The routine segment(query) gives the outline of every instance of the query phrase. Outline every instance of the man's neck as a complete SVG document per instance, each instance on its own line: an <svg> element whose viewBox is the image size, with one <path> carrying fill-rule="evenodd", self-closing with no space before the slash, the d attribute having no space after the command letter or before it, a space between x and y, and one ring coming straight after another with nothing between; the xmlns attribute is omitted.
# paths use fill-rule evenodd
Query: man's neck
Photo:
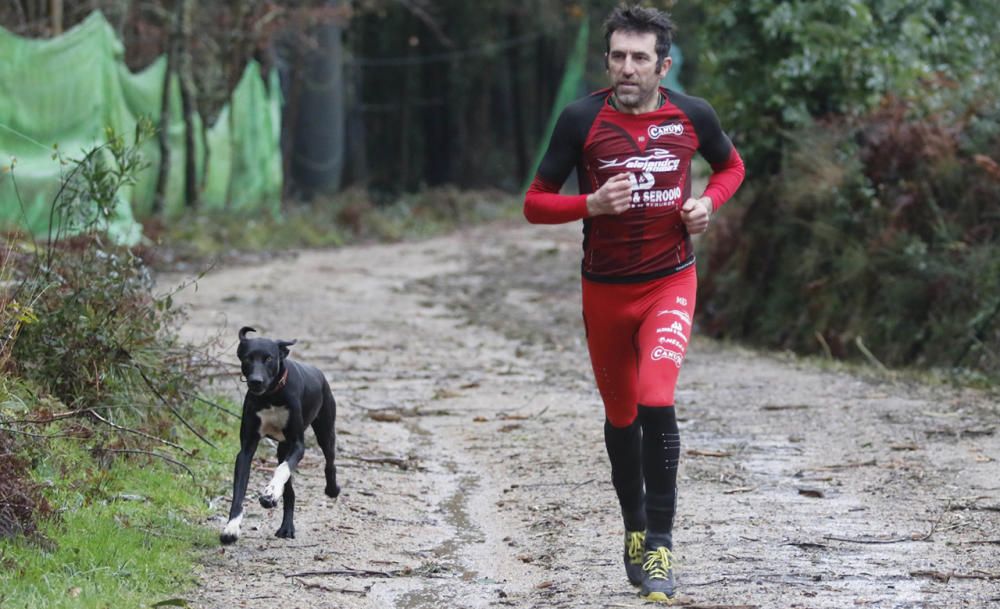
<svg viewBox="0 0 1000 609"><path fill-rule="evenodd" d="M651 97L649 100L637 106L631 107L623 106L618 100L613 92L610 97L610 102L613 108L619 112L636 115L655 111L664 105L665 99L661 91L658 89L656 95Z"/></svg>

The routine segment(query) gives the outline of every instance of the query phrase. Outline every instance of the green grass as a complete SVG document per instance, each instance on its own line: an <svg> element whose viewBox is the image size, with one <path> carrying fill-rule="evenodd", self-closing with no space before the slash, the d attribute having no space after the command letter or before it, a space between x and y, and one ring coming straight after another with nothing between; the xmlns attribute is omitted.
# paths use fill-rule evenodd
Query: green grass
<svg viewBox="0 0 1000 609"><path fill-rule="evenodd" d="M217 545L217 531L203 525L210 512L207 499L223 492L231 463L237 427L218 410L203 410L201 424L219 448L215 450L194 438L184 444L199 453L193 458L180 457L195 475L161 459L139 456L116 456L111 467L101 467L89 453L72 440L48 441L47 448L55 452L34 455L32 477L46 488L45 494L57 516L39 522L39 537L0 540L0 607L6 609L69 608L80 609L149 607L164 600L181 599L196 585L195 570L200 551ZM45 433L56 432L55 426L48 426Z"/></svg>
<svg viewBox="0 0 1000 609"><path fill-rule="evenodd" d="M337 247L362 242L389 242L427 238L446 233L457 228L497 220L521 218L521 197L498 191L463 191L450 187L439 187L382 200L363 190L350 190L308 203L287 202L280 215L254 213L249 215L233 212L197 213L189 217L169 220L160 227L148 226L147 231L159 245L164 246L176 257L195 260L234 250L251 251L270 251L303 248Z"/></svg>

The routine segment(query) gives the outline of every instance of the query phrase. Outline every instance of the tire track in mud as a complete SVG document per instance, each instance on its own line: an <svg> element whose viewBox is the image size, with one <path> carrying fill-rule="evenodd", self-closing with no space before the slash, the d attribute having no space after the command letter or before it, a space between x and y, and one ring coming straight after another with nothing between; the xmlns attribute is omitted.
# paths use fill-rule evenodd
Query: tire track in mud
<svg viewBox="0 0 1000 609"><path fill-rule="evenodd" d="M248 324L279 338L299 338L292 354L325 370L338 402L338 464L343 493L335 502L322 496L322 458L311 448L297 476L297 540L275 539L281 510L267 512L249 497L244 536L235 546L206 554L194 606L211 609L514 607L643 607L624 579L620 561L621 530L600 429L604 418L593 384L579 320L579 228L491 226L425 242L309 252L259 265L217 270L178 297L192 308L183 332L192 340L219 333L222 359L233 362L236 328ZM695 335L677 393L683 445L678 530L682 604L823 608L860 607L986 607L1000 599L1000 561L990 541L1000 528L1000 486L995 482L1000 443L995 432L996 402L981 394L867 378L791 358L721 345ZM229 488L220 488L219 520L209 526L220 527ZM257 468L250 489L262 487L269 474ZM273 466L273 449L258 452Z"/></svg>

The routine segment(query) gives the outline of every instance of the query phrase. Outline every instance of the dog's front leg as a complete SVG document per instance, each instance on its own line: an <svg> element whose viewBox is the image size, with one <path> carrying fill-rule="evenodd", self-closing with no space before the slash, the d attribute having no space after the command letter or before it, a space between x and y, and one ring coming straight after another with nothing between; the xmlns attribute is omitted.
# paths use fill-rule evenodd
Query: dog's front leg
<svg viewBox="0 0 1000 609"><path fill-rule="evenodd" d="M295 538L294 518L295 496L291 474L296 468L304 453L304 442L299 439L291 442L281 442L278 447L278 457L281 462L276 470L273 478L261 496L261 504L271 508L276 505L278 492L282 492L283 506L283 513L282 522L275 535L280 538Z"/></svg>
<svg viewBox="0 0 1000 609"><path fill-rule="evenodd" d="M281 493L284 501L282 523L275 535L280 538L294 538L295 534L293 518L295 502L295 496L291 476L304 454L304 430L300 409L297 404L289 404L289 418L284 431L287 440L278 444L278 456L279 464L272 479L261 496L260 503L266 507L274 507L277 503L278 494Z"/></svg>
<svg viewBox="0 0 1000 609"><path fill-rule="evenodd" d="M266 508L272 508L277 505L279 496L283 495L285 487L291 483L291 475L304 453L304 440L297 439L292 441L279 443L278 457L280 462L275 470L271 480L260 495L260 504Z"/></svg>
<svg viewBox="0 0 1000 609"><path fill-rule="evenodd" d="M236 458L234 470L233 497L228 521L223 531L220 535L220 541L224 544L233 544L239 537L241 524L243 516L243 502L245 498L253 457L256 451L260 438L257 430L248 419L249 407L245 404L243 421L241 425L241 448Z"/></svg>
<svg viewBox="0 0 1000 609"><path fill-rule="evenodd" d="M288 404L289 415L283 433L286 441L279 443L278 456L279 464L275 471L271 480L260 496L260 504L266 508L276 507L279 497L283 494L286 483L289 483L292 474L304 454L304 428L301 407L297 402L292 402Z"/></svg>
<svg viewBox="0 0 1000 609"><path fill-rule="evenodd" d="M279 528L275 533L276 537L293 539L295 536L295 530L293 520L293 516L295 504L295 496L292 479L289 477L283 486L283 492L282 496L283 504L283 515L282 522ZM278 445L278 458L282 465L287 465L287 459L293 443L283 442Z"/></svg>

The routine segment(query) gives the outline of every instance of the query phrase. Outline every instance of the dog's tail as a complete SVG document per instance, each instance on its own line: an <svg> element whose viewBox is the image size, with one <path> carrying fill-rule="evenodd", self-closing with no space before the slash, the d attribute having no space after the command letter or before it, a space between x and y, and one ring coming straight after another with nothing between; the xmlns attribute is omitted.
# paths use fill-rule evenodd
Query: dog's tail
<svg viewBox="0 0 1000 609"><path fill-rule="evenodd" d="M249 332L257 332L253 327L245 326L239 330L239 337L240 341L246 340L246 334Z"/></svg>

